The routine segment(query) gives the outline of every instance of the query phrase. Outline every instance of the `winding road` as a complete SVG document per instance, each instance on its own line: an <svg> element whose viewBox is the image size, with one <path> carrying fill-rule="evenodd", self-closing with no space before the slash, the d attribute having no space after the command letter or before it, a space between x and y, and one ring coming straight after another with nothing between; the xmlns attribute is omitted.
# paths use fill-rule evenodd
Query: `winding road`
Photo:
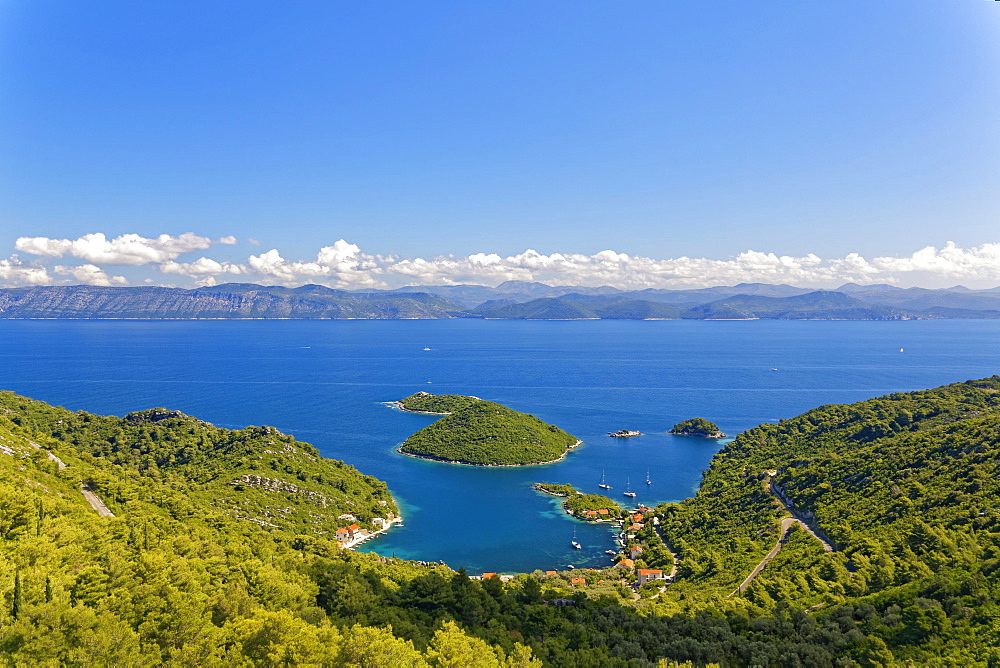
<svg viewBox="0 0 1000 668"><path fill-rule="evenodd" d="M779 526L779 534L776 544L757 565L747 577L728 597L744 592L758 575L779 552L787 541L789 531L795 524L799 524L809 534L822 544L824 552L834 552L835 548L829 541L821 537L814 528L796 511L787 502L782 493L774 488L773 479L770 475L766 482L768 491L781 505L783 509L791 515L782 519Z"/></svg>
<svg viewBox="0 0 1000 668"><path fill-rule="evenodd" d="M81 483L81 491L84 497L92 508L97 512L100 517L115 517L115 515L90 488L86 483ZM49 460L55 462L59 470L67 469L67 464L54 454L46 451ZM0 452L11 456L15 456L15 451L11 448L7 446L0 445ZM29 445L38 450L45 450L42 446L30 439L26 439Z"/></svg>

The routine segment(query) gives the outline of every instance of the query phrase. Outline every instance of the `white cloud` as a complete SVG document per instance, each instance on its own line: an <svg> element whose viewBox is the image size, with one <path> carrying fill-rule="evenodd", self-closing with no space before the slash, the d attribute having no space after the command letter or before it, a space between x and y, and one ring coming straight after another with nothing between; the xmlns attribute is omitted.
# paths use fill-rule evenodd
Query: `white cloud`
<svg viewBox="0 0 1000 668"><path fill-rule="evenodd" d="M132 234L110 240L98 232L74 240L24 236L16 241L17 250L50 257L76 256L87 262L78 267L60 265L52 270L95 285L124 284L125 278L107 275L105 266L155 264L161 273L189 277L199 285L213 285L238 276L242 280L273 284L297 285L313 282L341 288L391 288L406 285L451 285L465 283L495 285L508 280L538 281L555 285L610 286L626 289L702 287L746 282L785 283L806 287L835 287L846 282L881 283L935 287L964 283L972 287L1000 286L1000 242L964 249L950 242L940 248L929 246L904 256L864 257L856 252L835 258L823 258L813 253L792 256L749 250L727 259L687 257L660 259L626 254L609 249L592 254L554 253L546 255L532 249L510 256L484 252L469 255L405 258L367 253L343 239L319 249L314 259L289 259L276 248L249 257L243 263L204 257L188 262L177 262L177 257L183 253L238 241L235 237L223 237L215 242L192 233L145 238ZM0 285L42 285L54 282L40 260L25 265L14 256L0 262Z"/></svg>
<svg viewBox="0 0 1000 668"><path fill-rule="evenodd" d="M138 266L150 263L158 263L177 258L181 253L209 248L213 243L210 239L190 233L174 236L162 234L155 238L145 238L135 234L126 234L109 241L103 233L91 233L74 240L43 237L19 237L15 243L16 250L32 254L53 257L75 257L97 265L121 265Z"/></svg>
<svg viewBox="0 0 1000 668"><path fill-rule="evenodd" d="M242 274L247 272L245 266L228 262L220 262L210 258L204 257L189 263L178 263L172 260L159 264L159 270L166 273L190 276L197 276L227 274Z"/></svg>
<svg viewBox="0 0 1000 668"><path fill-rule="evenodd" d="M15 255L9 258L0 260L0 286L9 287L16 287L36 285L48 285L52 283L52 278L45 267L23 264Z"/></svg>
<svg viewBox="0 0 1000 668"><path fill-rule="evenodd" d="M940 249L928 247L904 257L877 257L869 260L854 252L841 258L824 259L812 253L801 256L785 256L750 250L729 259L691 258L656 259L606 250L591 255L555 253L547 256L530 249L507 258L494 253L478 253L463 257L441 256L430 259L367 255L356 246L342 240L320 250L315 261L289 261L275 249L248 259L248 271L290 285L320 279L339 287L396 287L402 285L424 285L472 283L494 285L507 280L539 281L551 284L591 286L607 285L627 289L701 287L749 282L780 283L818 287L835 287L843 283L952 284L957 280L978 283L1000 284L1000 244L995 243L964 250L951 243Z"/></svg>
<svg viewBox="0 0 1000 668"><path fill-rule="evenodd" d="M385 283L380 279L380 275L396 258L389 256L368 255L361 253L359 247L342 239L332 245L321 248L317 254L316 260L303 262L289 261L282 257L277 249L272 249L259 255L249 257L248 262L250 269L263 277L285 283L295 283L306 282L322 278L335 287L370 288L384 287Z"/></svg>
<svg viewBox="0 0 1000 668"><path fill-rule="evenodd" d="M238 239L234 236L230 235L226 236L220 238L217 243L221 244L230 245L234 245L238 244Z"/></svg>
<svg viewBox="0 0 1000 668"><path fill-rule="evenodd" d="M247 242L255 246L260 246L261 242L258 240L254 238L249 238L248 237Z"/></svg>
<svg viewBox="0 0 1000 668"><path fill-rule="evenodd" d="M68 266L58 265L53 269L55 273L70 276L77 282L89 285L102 286L123 286L128 285L128 281L122 276L109 276L104 270L92 264L86 264L75 266Z"/></svg>

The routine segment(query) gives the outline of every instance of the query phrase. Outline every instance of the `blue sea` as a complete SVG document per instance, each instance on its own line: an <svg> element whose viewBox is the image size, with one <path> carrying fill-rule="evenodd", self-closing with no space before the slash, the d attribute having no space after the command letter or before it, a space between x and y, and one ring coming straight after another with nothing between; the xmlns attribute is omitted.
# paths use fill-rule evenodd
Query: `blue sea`
<svg viewBox="0 0 1000 668"><path fill-rule="evenodd" d="M892 392L913 390L1000 373L1000 321L947 320L898 322L800 321L485 321L478 320L318 321L27 321L0 320L0 387L67 408L117 415L154 406L177 409L227 428L267 423L317 446L325 456L343 460L387 482L403 509L406 524L360 548L398 557L442 561L473 573L603 566L614 540L609 528L574 521L561 511L557 500L531 490L533 481L569 483L593 493L604 474L617 500L629 485L643 504L680 500L693 494L720 441L668 436L672 424L689 417L706 417L732 435L760 423L789 418L818 405L852 402ZM490 468L454 466L401 456L393 451L406 437L435 418L396 411L384 404L419 391L476 395L553 422L585 442L560 463L538 467ZM609 438L606 433L620 429L640 430L644 435L629 439ZM574 532L584 549L570 548Z"/></svg>

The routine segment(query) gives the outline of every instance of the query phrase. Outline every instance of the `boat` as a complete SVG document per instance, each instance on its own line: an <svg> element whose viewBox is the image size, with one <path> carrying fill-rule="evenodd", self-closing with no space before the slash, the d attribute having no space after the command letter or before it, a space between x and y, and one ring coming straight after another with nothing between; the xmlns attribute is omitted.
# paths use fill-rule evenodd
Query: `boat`
<svg viewBox="0 0 1000 668"><path fill-rule="evenodd" d="M651 481L649 476L649 472L647 469L646 484L649 485L651 484Z"/></svg>
<svg viewBox="0 0 1000 668"><path fill-rule="evenodd" d="M567 567L569 569L575 569L575 566L571 564L568 564Z"/></svg>
<svg viewBox="0 0 1000 668"><path fill-rule="evenodd" d="M576 540L576 531L574 530L573 538L571 542L572 547L575 549L582 549L582 547L580 543Z"/></svg>
<svg viewBox="0 0 1000 668"><path fill-rule="evenodd" d="M432 349L428 347L424 347L423 350L425 351L429 351Z"/></svg>
<svg viewBox="0 0 1000 668"><path fill-rule="evenodd" d="M606 484L605 475L605 473L602 469L602 477L601 481L598 486L603 489L612 489L611 485Z"/></svg>
<svg viewBox="0 0 1000 668"><path fill-rule="evenodd" d="M605 554L612 556L616 555L618 553L614 550L612 550L610 549L605 551Z"/></svg>
<svg viewBox="0 0 1000 668"><path fill-rule="evenodd" d="M631 498L635 498L637 493L630 491L630 481L628 481L627 484L627 488L625 492L623 492L623 495Z"/></svg>

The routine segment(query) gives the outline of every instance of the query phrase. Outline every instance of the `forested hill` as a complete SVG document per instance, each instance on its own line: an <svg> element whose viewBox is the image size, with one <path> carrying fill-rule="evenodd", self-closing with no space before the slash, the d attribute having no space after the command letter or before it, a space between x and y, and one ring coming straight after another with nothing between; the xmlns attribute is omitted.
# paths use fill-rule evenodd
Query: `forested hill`
<svg viewBox="0 0 1000 668"><path fill-rule="evenodd" d="M796 418L749 429L716 455L695 498L658 507L659 531L679 557L679 580L657 603L659 611L722 606L765 611L780 602L813 609L847 605L838 614L864 620L863 631L883 638L898 659L924 660L941 656L983 658L1000 646L997 599L1000 589L1000 376L918 392L894 394L850 405L822 406ZM741 593L729 598L777 542L782 517L794 522L783 549ZM655 532L645 531L647 565L669 567L672 561ZM818 535L809 536L806 524Z"/></svg>
<svg viewBox="0 0 1000 668"><path fill-rule="evenodd" d="M433 395L421 392L400 400L400 405L407 410L430 411L447 414L440 419L410 436L398 450L403 454L452 463L482 466L520 466L552 462L560 459L577 443L577 439L559 428L530 415L516 411L502 405L477 398L458 395Z"/></svg>
<svg viewBox="0 0 1000 668"><path fill-rule="evenodd" d="M93 489L111 508L126 511L131 501L153 501L179 517L203 517L220 514L256 524L311 535L329 535L346 522L337 517L348 513L371 529L373 518L391 519L399 512L385 484L340 461L323 458L314 447L272 427L253 426L238 430L219 428L178 411L157 408L131 413L122 418L70 411L6 392L0 392L0 416L46 442L61 457L64 449L70 457L78 457L88 466L70 469ZM183 495L165 496L159 486L184 490Z"/></svg>
<svg viewBox="0 0 1000 668"><path fill-rule="evenodd" d="M848 406L824 406L793 419L748 430L717 455L695 498L645 511L632 548L636 568L679 566L674 584L653 581L632 593L630 569L521 574L511 581L474 580L443 567L342 550L312 522L325 506L309 494L218 484L248 468L323 495L361 515L386 500L381 484L340 463L324 464L310 447L267 427L225 431L176 412L156 409L113 419L55 408L8 393L0 393L0 655L10 665L177 665L484 666L674 666L673 661L740 666L997 665L1000 660L1000 519L997 508L1000 449L1000 376L921 392L898 394ZM792 526L780 551L739 594L736 588L776 543L780 526ZM81 481L97 492L116 516L103 518L83 494ZM789 506L805 524L794 524Z"/></svg>

